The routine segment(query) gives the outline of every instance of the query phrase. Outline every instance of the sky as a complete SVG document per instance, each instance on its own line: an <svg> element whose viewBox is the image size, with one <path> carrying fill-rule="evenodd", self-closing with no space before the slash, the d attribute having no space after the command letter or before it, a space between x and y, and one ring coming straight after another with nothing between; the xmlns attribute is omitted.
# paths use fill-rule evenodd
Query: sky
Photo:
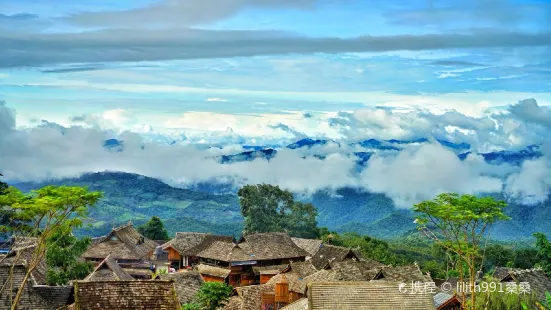
<svg viewBox="0 0 551 310"><path fill-rule="evenodd" d="M347 144L371 138L411 140L422 138L470 143L472 153L505 150L519 150L529 145L548 145L551 126L551 2L542 0L389 1L347 0L141 0L130 1L4 0L0 5L0 170L10 180L37 180L108 169L142 173L178 184L229 178L244 183L269 181L297 191L311 192L322 189L352 186L387 194L402 206L448 189L461 192L504 191L513 196L540 201L546 198L551 188L551 159L547 155L518 167L489 167L473 154L472 162L455 160L456 154L438 144L414 145L396 153L379 154L360 175L355 173ZM323 160L307 158L298 151L283 150L274 160L222 165L212 160L212 156L242 152L242 145L284 145L306 137L333 140L336 146L318 151L332 155ZM101 142L112 137L126 141L123 153L107 153ZM454 177L459 169L466 173Z"/></svg>

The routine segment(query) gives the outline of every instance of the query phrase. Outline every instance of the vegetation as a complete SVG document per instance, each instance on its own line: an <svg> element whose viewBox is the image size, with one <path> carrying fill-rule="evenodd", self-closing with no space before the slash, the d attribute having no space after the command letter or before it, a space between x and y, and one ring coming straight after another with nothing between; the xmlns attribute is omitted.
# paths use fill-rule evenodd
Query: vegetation
<svg viewBox="0 0 551 310"><path fill-rule="evenodd" d="M144 236L152 240L168 240L169 238L167 231L164 227L164 225L160 218L154 215L148 222L143 225L138 227L137 230Z"/></svg>
<svg viewBox="0 0 551 310"><path fill-rule="evenodd" d="M31 274L45 257L48 244L57 234L69 231L76 227L80 227L87 215L88 207L93 205L102 197L100 192L89 192L86 188L61 186L47 186L26 194L10 186L5 194L0 196L0 206L11 210L8 223L0 226L0 231L17 236L27 236L36 238L36 244L33 253L27 263L27 271L15 296L12 303L12 309L16 309Z"/></svg>
<svg viewBox="0 0 551 310"><path fill-rule="evenodd" d="M464 281L463 277L466 271L472 288L477 278L477 273L481 268L478 263L483 258L481 248L491 224L497 221L509 219L502 211L507 204L503 201L498 201L491 197L478 197L471 195L459 195L451 193L445 193L437 196L434 200L421 202L413 207L418 214L416 220L419 228L426 232L436 243L457 259L455 265L460 277L460 282ZM476 291L472 291L471 296L471 304L476 306ZM439 234L437 236L432 230ZM465 299L465 293L462 298Z"/></svg>
<svg viewBox="0 0 551 310"><path fill-rule="evenodd" d="M79 256L85 252L91 241L89 237L79 239L72 235L70 231L59 230L54 233L47 241L46 259L47 267L47 272L46 276L48 285L66 285L72 280L80 280L85 278L93 269L93 264L89 262L76 260Z"/></svg>
<svg viewBox="0 0 551 310"><path fill-rule="evenodd" d="M546 273L547 275L551 277L551 243L544 234L540 233L535 233L534 235L536 238L536 245L538 249L537 254L538 263Z"/></svg>
<svg viewBox="0 0 551 310"><path fill-rule="evenodd" d="M317 224L317 209L310 203L295 202L292 192L281 189L277 186L266 184L260 184L256 185L246 185L238 191L238 196L240 200L242 214L245 219L244 230L245 233L265 232L278 232L287 231L291 236L307 238L315 238L319 236Z"/></svg>
<svg viewBox="0 0 551 310"><path fill-rule="evenodd" d="M474 307L471 300L467 302L466 309L481 309L504 310L517 310L529 309L539 309L536 296L532 293L521 294L501 292L497 288L496 290L488 289L487 291L478 293ZM481 282L479 285L490 288L493 284L490 282Z"/></svg>
<svg viewBox="0 0 551 310"><path fill-rule="evenodd" d="M233 288L229 286L224 283L212 282L204 282L196 296L196 302L186 304L182 306L182 310L215 310L221 307L228 302L232 293Z"/></svg>

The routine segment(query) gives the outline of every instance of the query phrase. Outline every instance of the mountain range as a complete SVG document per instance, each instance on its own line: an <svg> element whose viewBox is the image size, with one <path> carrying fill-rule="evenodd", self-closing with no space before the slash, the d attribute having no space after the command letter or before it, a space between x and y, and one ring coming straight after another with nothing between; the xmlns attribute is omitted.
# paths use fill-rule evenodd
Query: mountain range
<svg viewBox="0 0 551 310"><path fill-rule="evenodd" d="M120 172L101 172L85 174L77 178L71 178L34 183L12 184L25 192L48 184L62 185L86 186L91 190L104 192L104 196L95 208L91 208L89 225L79 230L76 234L97 236L106 233L113 227L131 221L138 225L143 223L156 214L162 219L170 233L178 231L192 231L239 235L241 232L243 219L240 213L239 201L235 193L219 194L213 192L228 191L228 184L211 184L192 189L176 188L156 179L140 175ZM400 237L415 232L414 215L410 209L397 209L391 199L382 194L375 194L351 188L342 188L333 193L319 191L313 195L302 200L311 202L318 208L319 214L318 219L319 225L340 232L351 231L387 239ZM545 219L551 218L551 198L544 203L536 205L528 206L510 202L506 210L511 220L497 223L491 230L491 237L497 240L514 241L529 240L534 232L551 232L551 222Z"/></svg>

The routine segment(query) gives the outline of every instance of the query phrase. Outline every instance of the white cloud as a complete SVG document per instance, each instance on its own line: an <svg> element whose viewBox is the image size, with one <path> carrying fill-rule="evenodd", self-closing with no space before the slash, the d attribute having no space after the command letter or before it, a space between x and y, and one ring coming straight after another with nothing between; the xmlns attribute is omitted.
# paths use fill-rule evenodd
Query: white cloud
<svg viewBox="0 0 551 310"><path fill-rule="evenodd" d="M290 112L283 114L238 115L200 112L191 112L166 119L163 127L168 133L160 133L129 110L113 109L98 114L75 117L73 121L86 126L63 127L54 123L43 122L40 126L28 129L16 129L15 110L0 104L0 170L8 180L40 180L53 177L75 176L85 172L109 170L132 172L159 178L168 182L191 185L195 183L230 178L239 184L264 182L278 184L285 188L310 194L318 190L352 186L389 195L399 206L408 207L418 201L431 198L441 192L450 191L463 193L498 192L504 188L511 197L539 201L545 198L551 187L551 152L544 147L546 157L526 162L520 167L507 164L497 165L487 164L480 155L469 155L463 162L458 159L457 154L435 142L433 138L457 142L470 142L475 150L518 149L548 137L550 133L540 126L545 120L538 118L531 122L521 121L520 116L532 120L535 113L506 112L490 113L483 117L473 117L454 111L438 114L431 113L426 110L395 111L385 108L365 108L353 112L317 113L305 117L303 112ZM293 150L282 148L270 162L262 159L221 165L215 157L243 152L243 148L236 144L273 142L280 143L286 139L295 139L293 130L311 137L336 137L337 141L308 148ZM357 145L349 147L348 142L371 138L382 139L412 139L424 137L432 141L403 149L376 153L362 172L358 173L355 156L350 153L367 150ZM103 148L104 140L116 137L124 142L123 152L110 152ZM213 144L222 144L224 148L208 148ZM283 126L270 126L284 123L290 129L285 131ZM312 155L327 156L323 161ZM205 143L202 147L192 144L198 142ZM123 130L135 128L134 132Z"/></svg>
<svg viewBox="0 0 551 310"><path fill-rule="evenodd" d="M215 98L207 98L206 101L209 102L225 102L229 101L227 99L219 98L213 97Z"/></svg>
<svg viewBox="0 0 551 310"><path fill-rule="evenodd" d="M415 203L432 198L436 195L445 192L473 193L482 192L500 192L502 184L500 179L479 175L475 169L471 169L468 163L461 162L455 153L437 144L426 144L419 147L408 148L400 152L394 157L375 157L370 160L367 167L361 174L361 183L367 190L388 195L400 207L410 207Z"/></svg>

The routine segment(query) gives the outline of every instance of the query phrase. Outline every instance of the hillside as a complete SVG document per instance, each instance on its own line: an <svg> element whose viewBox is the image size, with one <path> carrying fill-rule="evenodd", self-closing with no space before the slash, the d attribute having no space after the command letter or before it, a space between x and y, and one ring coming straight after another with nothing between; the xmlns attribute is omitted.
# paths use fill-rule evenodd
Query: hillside
<svg viewBox="0 0 551 310"><path fill-rule="evenodd" d="M238 198L233 194L215 194L203 191L175 188L155 179L134 174L115 172L84 174L81 178L68 179L39 183L20 183L15 186L25 191L48 184L88 186L90 189L104 192L105 196L96 207L91 210L91 227L80 229L79 234L99 235L107 232L114 226L131 221L139 225L154 215L160 216L170 233L180 230L240 235L242 223ZM410 234L415 231L414 216L412 210L396 209L391 199L382 194L363 192L350 188L342 188L332 195L325 192L319 192L305 200L313 203L319 210L318 225L340 232L356 232L381 238L390 239ZM551 218L551 199L542 205L526 206L510 202L506 212L513 220L497 223L491 233L492 238L499 240L530 240L533 232L551 232L551 222L544 220ZM215 191L219 188L215 182L200 188Z"/></svg>
<svg viewBox="0 0 551 310"><path fill-rule="evenodd" d="M219 195L203 192L175 188L155 179L133 174L110 172L99 173L86 174L79 178L59 180L42 183L27 183L15 184L15 186L25 191L48 184L61 185L86 186L91 190L104 192L104 197L90 213L91 221L91 227L81 229L78 233L94 235L99 235L107 232L114 226L131 221L138 225L148 220L151 216L156 215L163 219L170 233L183 229L191 231L210 232L224 234L240 234L242 218L240 214L238 199L233 195Z"/></svg>

